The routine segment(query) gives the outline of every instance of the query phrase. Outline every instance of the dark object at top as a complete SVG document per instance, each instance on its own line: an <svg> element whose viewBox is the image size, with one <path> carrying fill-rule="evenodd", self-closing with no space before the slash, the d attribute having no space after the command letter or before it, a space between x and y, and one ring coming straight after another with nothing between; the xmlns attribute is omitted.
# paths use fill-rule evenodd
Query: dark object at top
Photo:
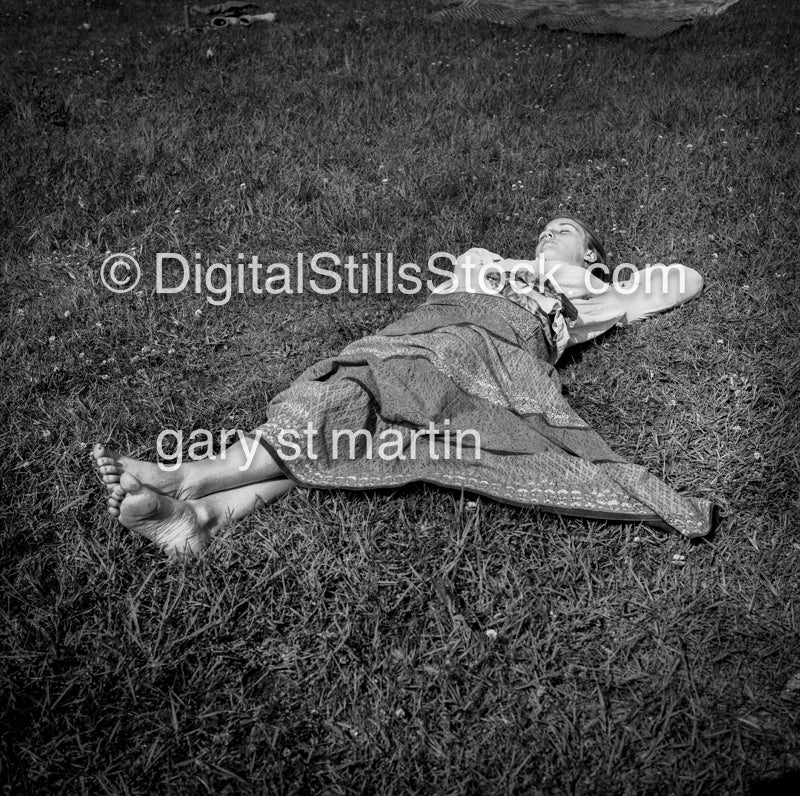
<svg viewBox="0 0 800 796"><path fill-rule="evenodd" d="M237 17L242 15L248 11L256 10L260 7L255 3L244 0L230 0L230 1L207 6L194 5L191 9L191 13L196 14L212 15L231 16Z"/></svg>

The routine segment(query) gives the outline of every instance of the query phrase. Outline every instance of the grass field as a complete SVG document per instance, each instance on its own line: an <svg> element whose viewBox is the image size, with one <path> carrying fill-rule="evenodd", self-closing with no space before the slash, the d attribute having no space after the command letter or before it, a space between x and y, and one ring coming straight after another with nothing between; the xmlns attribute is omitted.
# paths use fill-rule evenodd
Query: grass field
<svg viewBox="0 0 800 796"><path fill-rule="evenodd" d="M777 793L800 778L798 271L800 9L790 0L743 0L721 17L654 42L472 24L442 27L426 22L423 2L280 2L275 26L181 34L182 3L42 1L2 5L0 82L3 368L0 702L0 779L5 793L650 794ZM311 363L399 316L425 297L396 294L237 296L221 307L192 292L161 296L152 289L155 252L201 253L204 263L257 252L262 263L293 262L297 252L393 252L397 262L424 263L432 252L482 246L509 256L530 256L541 219L568 210L586 215L601 232L617 263L685 262L706 275L705 294L684 308L614 334L569 356L559 368L572 405L619 451L682 491L718 501L724 517L713 537L693 543L640 525L571 520L423 486L378 493L295 492L222 533L199 561L177 565L109 519L88 453L96 439L152 459L159 431L254 427L263 421L268 401ZM121 296L104 289L99 271L107 252L132 252L145 270L140 288Z"/></svg>

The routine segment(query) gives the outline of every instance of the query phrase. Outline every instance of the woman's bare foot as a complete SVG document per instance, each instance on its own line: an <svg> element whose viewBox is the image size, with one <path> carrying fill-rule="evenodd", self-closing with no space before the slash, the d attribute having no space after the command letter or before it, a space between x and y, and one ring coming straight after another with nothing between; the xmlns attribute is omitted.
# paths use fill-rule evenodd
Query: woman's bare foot
<svg viewBox="0 0 800 796"><path fill-rule="evenodd" d="M113 494L115 486L119 484L122 474L127 472L140 482L165 495L180 500L192 499L200 496L177 470L168 471L156 464L139 460L119 454L99 442L93 446L92 454L96 468L111 495Z"/></svg>
<svg viewBox="0 0 800 796"><path fill-rule="evenodd" d="M199 504L188 501L181 501L155 491L142 483L130 473L126 471L121 474L119 483L113 485L108 498L109 511L125 527L143 536L157 545L170 557L194 556L207 546L211 539L211 523Z"/></svg>

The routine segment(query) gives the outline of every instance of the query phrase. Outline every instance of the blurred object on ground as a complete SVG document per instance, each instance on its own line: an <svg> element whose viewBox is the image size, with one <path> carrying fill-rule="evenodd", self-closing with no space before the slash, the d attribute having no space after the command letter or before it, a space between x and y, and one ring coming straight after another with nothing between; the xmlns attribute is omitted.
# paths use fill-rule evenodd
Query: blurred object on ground
<svg viewBox="0 0 800 796"><path fill-rule="evenodd" d="M449 6L432 14L435 21L467 20L486 21L498 24L545 26L551 29L565 29L579 33L621 34L638 38L657 38L672 32L685 25L694 23L699 19L720 14L739 0L435 0L436 4Z"/></svg>
<svg viewBox="0 0 800 796"><path fill-rule="evenodd" d="M236 26L246 27L255 22L263 22L270 23L275 21L277 15L273 12L256 13L259 9L258 4L241 0L231 0L233 1L205 6L193 5L190 10L192 15L202 15L211 16L211 26L217 28ZM185 22L187 28L191 27L188 6L185 6Z"/></svg>

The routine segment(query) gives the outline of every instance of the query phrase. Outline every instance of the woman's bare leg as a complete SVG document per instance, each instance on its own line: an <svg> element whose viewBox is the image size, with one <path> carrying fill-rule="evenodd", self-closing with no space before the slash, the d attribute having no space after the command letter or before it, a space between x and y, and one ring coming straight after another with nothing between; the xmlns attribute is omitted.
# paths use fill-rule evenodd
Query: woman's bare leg
<svg viewBox="0 0 800 796"><path fill-rule="evenodd" d="M249 515L259 506L273 501L290 491L295 483L283 478L243 486L191 500L178 500L158 492L143 484L129 472L123 472L119 482L113 486L110 496L116 500L118 521L125 527L144 536L156 544L167 554L174 557L197 554L209 544L214 533L225 525Z"/></svg>
<svg viewBox="0 0 800 796"><path fill-rule="evenodd" d="M96 444L92 452L97 469L111 496L123 473L128 473L144 484L161 493L180 500L192 499L246 485L274 479L282 476L282 472L269 452L256 439L246 438L239 441L212 459L183 462L178 468L170 470L156 463L146 462L119 454L101 444Z"/></svg>

